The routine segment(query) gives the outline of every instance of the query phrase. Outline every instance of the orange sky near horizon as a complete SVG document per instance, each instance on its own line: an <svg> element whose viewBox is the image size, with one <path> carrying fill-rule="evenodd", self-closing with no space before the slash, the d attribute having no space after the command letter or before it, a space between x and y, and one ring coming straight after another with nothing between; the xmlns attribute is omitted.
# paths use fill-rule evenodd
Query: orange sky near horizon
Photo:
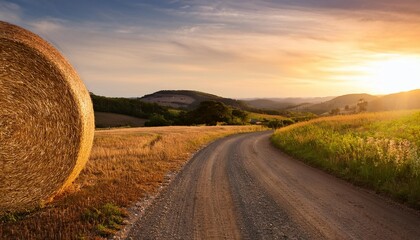
<svg viewBox="0 0 420 240"><path fill-rule="evenodd" d="M129 1L133 5L113 5L108 9L102 6L83 6L83 0L76 4L80 9L92 7L96 10L80 16L65 15L62 11L53 14L60 6L46 6L47 14L23 1L0 3L0 20L6 20L30 29L50 41L59 48L75 67L91 91L98 95L115 96L140 96L164 89L185 89L196 90L233 98L270 97L301 97L336 96L351 93L387 94L420 88L420 1L402 0L397 3L391 0L319 1L300 0L256 1L247 0L239 1L181 1L176 0L168 2Z"/></svg>

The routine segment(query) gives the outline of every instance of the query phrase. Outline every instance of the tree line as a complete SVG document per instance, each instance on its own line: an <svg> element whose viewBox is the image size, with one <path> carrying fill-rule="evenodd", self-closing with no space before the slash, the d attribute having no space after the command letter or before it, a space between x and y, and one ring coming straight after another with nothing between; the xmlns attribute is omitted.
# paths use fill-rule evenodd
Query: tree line
<svg viewBox="0 0 420 240"><path fill-rule="evenodd" d="M248 124L249 120L247 112L234 107L228 106L221 102L215 101L203 101L193 110L189 110L170 111L169 108L161 106L155 103L150 103L144 102L137 98L113 98L95 95L96 94L91 93L91 97L94 109L94 111L101 112L105 112L121 114L148 119L144 126L158 126L181 125L215 125L219 124L238 125Z"/></svg>
<svg viewBox="0 0 420 240"><path fill-rule="evenodd" d="M94 95L96 94L90 93L93 105L94 111L101 112L105 112L121 114L132 116L140 118L149 118L155 114L159 114L168 117L169 113L167 109L157 104L144 102L136 98L113 98Z"/></svg>
<svg viewBox="0 0 420 240"><path fill-rule="evenodd" d="M168 119L164 117L166 116L160 114L156 114L150 118L150 120L144 125L149 126L156 126L179 125L209 125L209 126L221 124L234 125L243 125L249 123L248 113L242 110L225 105L221 102L215 101L202 101L196 109L188 111L181 110L176 114L171 114Z"/></svg>

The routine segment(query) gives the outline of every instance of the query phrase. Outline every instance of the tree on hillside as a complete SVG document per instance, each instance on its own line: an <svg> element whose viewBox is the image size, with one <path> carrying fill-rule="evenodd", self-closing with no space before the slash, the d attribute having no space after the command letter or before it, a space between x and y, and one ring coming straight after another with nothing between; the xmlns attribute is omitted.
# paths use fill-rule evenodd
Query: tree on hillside
<svg viewBox="0 0 420 240"><path fill-rule="evenodd" d="M192 118L193 123L198 124L215 125L219 122L223 122L228 123L232 120L232 114L230 109L224 104L220 102L212 101L204 101L200 103L197 109L192 111L188 114L190 118Z"/></svg>
<svg viewBox="0 0 420 240"><path fill-rule="evenodd" d="M168 126L172 125L172 122L166 119L165 118L163 115L157 114L153 114L148 121L145 122L145 126L147 127L156 126Z"/></svg>
<svg viewBox="0 0 420 240"><path fill-rule="evenodd" d="M162 115L166 117L170 114L167 109L158 105L154 103L149 103L143 102L138 99L124 98L113 98L95 95L96 94L91 93L91 97L93 105L94 111L99 112L105 112L122 114L136 117L141 118L148 118L154 114L158 114Z"/></svg>
<svg viewBox="0 0 420 240"><path fill-rule="evenodd" d="M284 119L278 120L280 119L273 119L275 120L268 121L266 124L266 126L270 128L275 129L287 126L292 124L295 123L293 120L289 119Z"/></svg>
<svg viewBox="0 0 420 240"><path fill-rule="evenodd" d="M338 115L340 113L340 109L338 108L334 108L336 109L332 109L330 112L331 115Z"/></svg>
<svg viewBox="0 0 420 240"><path fill-rule="evenodd" d="M359 112L363 112L367 111L368 102L364 99L363 98L359 99L359 100L357 104Z"/></svg>
<svg viewBox="0 0 420 240"><path fill-rule="evenodd" d="M233 109L232 112L232 119L231 124L233 124L242 125L247 123L249 119L248 117L248 113L239 109Z"/></svg>

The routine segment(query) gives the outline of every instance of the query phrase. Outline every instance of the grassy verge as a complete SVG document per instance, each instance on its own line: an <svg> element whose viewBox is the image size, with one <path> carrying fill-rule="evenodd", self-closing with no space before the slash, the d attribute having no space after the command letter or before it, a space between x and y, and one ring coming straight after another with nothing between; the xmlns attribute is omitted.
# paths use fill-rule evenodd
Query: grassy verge
<svg viewBox="0 0 420 240"><path fill-rule="evenodd" d="M155 193L162 182L166 173L179 170L194 152L215 139L235 133L255 131L262 129L252 126L240 126L236 127L222 126L220 127L175 127L102 130L95 133L94 145L90 159L85 168L70 189L44 208L25 213L10 213L0 217L0 239L92 239L110 236L120 229L126 216L125 208L147 195Z"/></svg>
<svg viewBox="0 0 420 240"><path fill-rule="evenodd" d="M289 119L289 118L279 115L272 115L264 114L249 112L248 115L248 117L252 119L256 119L262 121L279 120L284 120Z"/></svg>
<svg viewBox="0 0 420 240"><path fill-rule="evenodd" d="M420 209L420 111L402 111L398 112L370 113L357 115L328 117L294 125L276 131L271 140L278 147L289 154L305 161L310 164L321 168L343 178L358 184L370 187L377 191L391 196L416 208Z"/></svg>

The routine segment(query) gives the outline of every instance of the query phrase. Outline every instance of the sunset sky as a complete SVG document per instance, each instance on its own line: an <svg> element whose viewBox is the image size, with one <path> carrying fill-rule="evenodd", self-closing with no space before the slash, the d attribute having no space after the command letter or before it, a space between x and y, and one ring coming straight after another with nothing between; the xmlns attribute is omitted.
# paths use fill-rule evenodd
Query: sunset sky
<svg viewBox="0 0 420 240"><path fill-rule="evenodd" d="M99 95L135 97L166 89L184 89L197 90L232 98L265 97L294 97L335 96L350 93L363 93L382 94L420 88L420 0L412 0L242 0L220 1L170 0L166 1L150 0L137 1L97 0L90 1L80 0L64 1L33 0L0 1L0 20L7 21L29 29L50 42L64 54L76 69L89 90Z"/></svg>

